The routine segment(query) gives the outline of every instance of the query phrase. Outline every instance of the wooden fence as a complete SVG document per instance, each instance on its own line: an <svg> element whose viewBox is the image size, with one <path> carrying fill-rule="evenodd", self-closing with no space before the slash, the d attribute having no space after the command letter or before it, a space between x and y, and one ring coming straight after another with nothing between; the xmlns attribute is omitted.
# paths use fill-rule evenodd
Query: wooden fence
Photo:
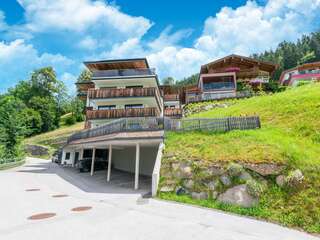
<svg viewBox="0 0 320 240"><path fill-rule="evenodd" d="M125 132L154 131L158 131L162 130L169 131L191 131L198 130L218 132L225 132L235 130L257 129L261 127L260 118L257 116L253 116L249 117L238 117L216 118L205 118L175 119L159 117L141 118L124 118L116 120L99 127L85 130L74 134L70 136L67 142L69 143L76 140L101 136L114 133Z"/></svg>

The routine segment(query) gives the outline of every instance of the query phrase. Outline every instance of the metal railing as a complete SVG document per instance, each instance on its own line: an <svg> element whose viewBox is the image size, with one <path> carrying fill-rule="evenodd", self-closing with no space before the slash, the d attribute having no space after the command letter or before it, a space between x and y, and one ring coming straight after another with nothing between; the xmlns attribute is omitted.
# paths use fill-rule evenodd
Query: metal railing
<svg viewBox="0 0 320 240"><path fill-rule="evenodd" d="M115 120L102 126L95 128L89 129L76 133L69 137L67 142L69 143L76 140L102 136L114 133L125 132L154 131L166 130L167 131L191 131L198 130L218 132L225 132L235 130L239 130L256 129L261 127L260 118L256 116L237 117L217 118L185 119L173 119L164 117L136 118L126 118Z"/></svg>
<svg viewBox="0 0 320 240"><path fill-rule="evenodd" d="M150 68L145 68L141 69L122 69L108 70L104 70L94 71L92 77L93 78L100 78L117 77L121 77L140 76L145 76L156 75L155 70L156 69Z"/></svg>

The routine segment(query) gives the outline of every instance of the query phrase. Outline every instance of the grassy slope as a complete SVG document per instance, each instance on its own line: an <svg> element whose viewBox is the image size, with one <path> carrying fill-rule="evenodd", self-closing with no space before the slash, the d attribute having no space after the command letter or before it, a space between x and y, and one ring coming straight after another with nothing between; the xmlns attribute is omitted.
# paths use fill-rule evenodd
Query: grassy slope
<svg viewBox="0 0 320 240"><path fill-rule="evenodd" d="M266 162L285 163L291 168L299 168L305 173L305 187L297 193L288 193L272 185L262 198L259 207L254 210L234 210L234 212L251 215L279 222L289 226L297 226L311 232L320 232L320 166L320 83L315 85L305 86L270 96L265 96L236 101L234 105L228 108L216 109L194 115L193 117L216 117L250 115L260 115L263 129L246 131L235 131L224 134L196 132L186 133L168 133L166 140L166 152L175 154L178 159L202 159L202 161L217 162L225 161ZM166 198L176 198L171 195Z"/></svg>
<svg viewBox="0 0 320 240"><path fill-rule="evenodd" d="M78 131L82 130L84 126L84 122L80 122L70 126L63 126L55 130L45 133L41 134L25 139L23 143L26 144L40 145L44 146L49 147L50 153L53 153L67 138L68 137L75 132ZM43 156L46 157L50 157L48 156Z"/></svg>

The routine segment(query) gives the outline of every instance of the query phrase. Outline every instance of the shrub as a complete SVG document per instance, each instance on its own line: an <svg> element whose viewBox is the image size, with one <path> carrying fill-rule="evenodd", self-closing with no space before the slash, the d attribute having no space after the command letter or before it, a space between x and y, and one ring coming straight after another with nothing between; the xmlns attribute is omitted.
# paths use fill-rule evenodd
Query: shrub
<svg viewBox="0 0 320 240"><path fill-rule="evenodd" d="M71 115L65 118L65 124L68 125L72 125L76 123L76 118L72 115Z"/></svg>
<svg viewBox="0 0 320 240"><path fill-rule="evenodd" d="M265 188L262 184L254 180L248 180L247 183L247 190L250 195L254 197L260 197L263 192L264 192Z"/></svg>

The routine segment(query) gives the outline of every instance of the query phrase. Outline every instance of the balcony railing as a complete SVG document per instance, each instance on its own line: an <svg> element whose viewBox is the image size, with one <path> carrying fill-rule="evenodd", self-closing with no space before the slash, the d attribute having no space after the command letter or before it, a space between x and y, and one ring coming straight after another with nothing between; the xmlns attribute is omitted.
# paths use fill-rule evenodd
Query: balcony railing
<svg viewBox="0 0 320 240"><path fill-rule="evenodd" d="M155 69L151 68L146 68L144 69L124 69L108 70L104 70L94 71L93 74L92 78L104 78L121 77L140 76L145 76L156 75L155 73Z"/></svg>
<svg viewBox="0 0 320 240"><path fill-rule="evenodd" d="M162 102L158 88L154 87L149 87L147 88L133 88L115 89L117 88L109 89L89 89L88 91L88 95L90 99L100 99L111 98L132 97L155 97L159 108L161 108L162 104Z"/></svg>
<svg viewBox="0 0 320 240"><path fill-rule="evenodd" d="M103 119L124 118L131 117L152 117L159 116L160 114L159 109L154 107L150 107L148 108L140 108L124 109L120 109L100 110L87 110L86 113L86 120Z"/></svg>
<svg viewBox="0 0 320 240"><path fill-rule="evenodd" d="M159 131L163 130L170 131L193 131L197 130L219 132L225 132L235 130L257 129L261 127L260 118L257 116L248 116L246 117L211 118L198 119L191 118L189 119L175 119L162 117L140 118L129 118L117 119L97 128L87 129L76 133L70 136L67 141L69 143L78 140L102 136L114 133L123 132L155 131Z"/></svg>
<svg viewBox="0 0 320 240"><path fill-rule="evenodd" d="M164 110L164 115L167 117L174 117L181 118L182 116L182 109L172 109L168 108Z"/></svg>
<svg viewBox="0 0 320 240"><path fill-rule="evenodd" d="M164 95L164 101L179 101L180 99L180 95L178 94L166 94L168 95Z"/></svg>
<svg viewBox="0 0 320 240"><path fill-rule="evenodd" d="M110 98L127 97L141 97L156 96L156 91L158 90L154 87L151 87L147 88L135 88L115 89L117 88L111 89L90 89L88 90L89 98L92 99Z"/></svg>

